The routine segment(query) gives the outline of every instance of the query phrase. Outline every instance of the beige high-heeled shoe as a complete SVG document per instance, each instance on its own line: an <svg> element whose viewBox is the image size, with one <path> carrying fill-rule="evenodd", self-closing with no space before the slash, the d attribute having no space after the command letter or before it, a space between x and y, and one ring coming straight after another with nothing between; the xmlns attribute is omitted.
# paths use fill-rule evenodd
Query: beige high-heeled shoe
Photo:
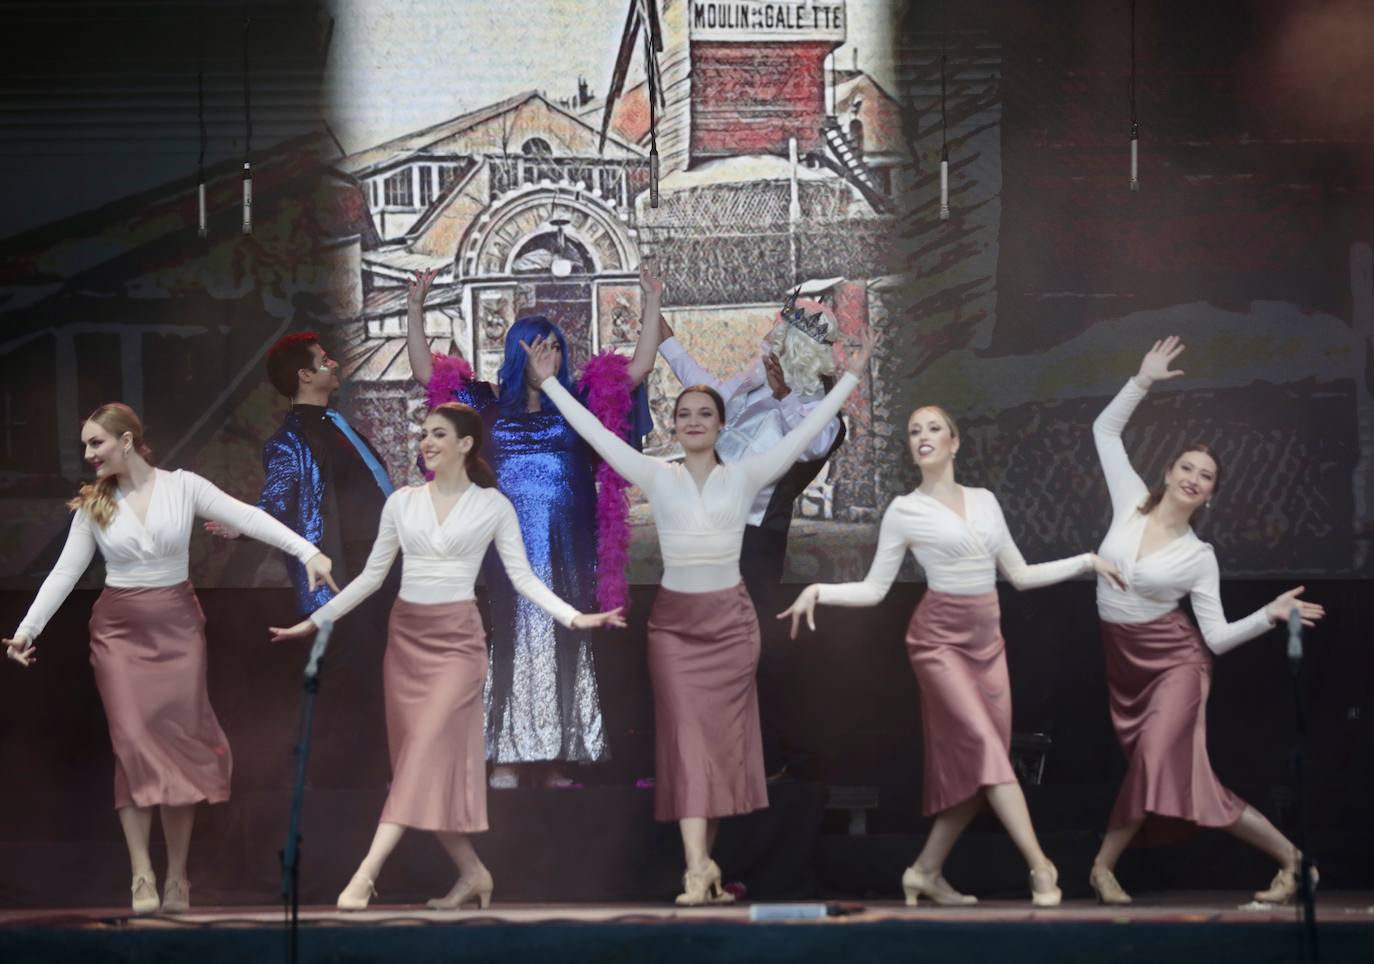
<svg viewBox="0 0 1374 964"><path fill-rule="evenodd" d="M481 910L489 907L494 886L493 880L487 869L483 866L478 874L467 880L460 878L449 893L443 897L431 899L426 902L427 908L434 910L447 910L460 909L466 904L475 902Z"/></svg>
<svg viewBox="0 0 1374 964"><path fill-rule="evenodd" d="M146 875L140 874L132 878L131 892L132 898L132 912L137 915L145 915L157 912L161 906L156 887L156 877L151 874Z"/></svg>
<svg viewBox="0 0 1374 964"><path fill-rule="evenodd" d="M1124 906L1132 903L1132 898L1121 886L1111 870L1094 864L1091 870L1089 879L1090 887L1095 894L1099 903L1110 906Z"/></svg>
<svg viewBox="0 0 1374 964"><path fill-rule="evenodd" d="M1062 900L1062 891L1057 885L1057 869L1052 863L1046 869L1030 871L1030 882L1031 898L1033 906L1046 908L1059 906Z"/></svg>
<svg viewBox="0 0 1374 964"><path fill-rule="evenodd" d="M359 872L354 874L349 883L337 898L336 906L339 911L359 911L367 909L371 898L377 896L373 880Z"/></svg>
<svg viewBox="0 0 1374 964"><path fill-rule="evenodd" d="M905 869L902 880L906 906L911 907L917 906L919 896L923 895L931 899L935 904L943 906L966 906L978 903L977 897L963 894L957 891L939 874L928 874L914 864Z"/></svg>
<svg viewBox="0 0 1374 964"><path fill-rule="evenodd" d="M721 873L714 861L708 861L706 869L700 873L686 872L683 878L684 892L676 897L675 903L680 906L698 906L706 904L726 904L735 902L734 895L724 891L721 885Z"/></svg>
<svg viewBox="0 0 1374 964"><path fill-rule="evenodd" d="M168 877L165 881L162 902L162 911L169 914L184 913L188 912L190 908L190 899L189 894L191 886L189 880Z"/></svg>
<svg viewBox="0 0 1374 964"><path fill-rule="evenodd" d="M1255 900L1262 903L1285 904L1290 902L1297 896L1299 880L1298 873L1281 868L1277 873L1268 889L1254 893ZM1310 866L1310 886L1315 891L1319 881L1319 876L1316 866Z"/></svg>

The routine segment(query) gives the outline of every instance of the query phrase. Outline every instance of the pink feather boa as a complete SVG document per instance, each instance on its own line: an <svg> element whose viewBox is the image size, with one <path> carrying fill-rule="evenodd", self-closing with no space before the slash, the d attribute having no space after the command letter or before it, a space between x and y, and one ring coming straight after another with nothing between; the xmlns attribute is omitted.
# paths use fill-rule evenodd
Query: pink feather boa
<svg viewBox="0 0 1374 964"><path fill-rule="evenodd" d="M628 587L625 573L630 543L628 483L603 461L597 468L597 549L598 563L597 600L603 611L625 606L628 602ZM607 429L624 438L629 431L633 388L628 372L629 358L610 351L593 356L585 366L577 387L586 399L587 407ZM462 357L434 354L431 378L427 386L427 400L430 408L451 400L473 380L474 372Z"/></svg>
<svg viewBox="0 0 1374 964"><path fill-rule="evenodd" d="M427 402L430 409L445 402L453 401L457 393L467 387L474 377L474 373L469 363L462 357L436 353L432 357L432 373L427 388Z"/></svg>
<svg viewBox="0 0 1374 964"><path fill-rule="evenodd" d="M630 484L603 461L597 468L597 540L598 562L597 600L603 611L625 606L628 602L628 587L625 571L628 560L630 539L628 489ZM584 368L578 386L586 399L587 407L609 431L624 439L629 431L633 386L628 372L629 358L609 350L591 358Z"/></svg>

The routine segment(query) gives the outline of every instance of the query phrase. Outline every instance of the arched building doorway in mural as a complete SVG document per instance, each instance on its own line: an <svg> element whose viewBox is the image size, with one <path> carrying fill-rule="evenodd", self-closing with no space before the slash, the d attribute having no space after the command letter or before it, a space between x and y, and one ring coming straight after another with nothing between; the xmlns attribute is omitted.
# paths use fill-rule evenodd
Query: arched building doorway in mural
<svg viewBox="0 0 1374 964"><path fill-rule="evenodd" d="M455 279L463 286L465 309L473 320L471 355L480 378L494 381L503 357L505 334L516 319L540 313L558 324L568 341L571 365L578 370L591 355L606 348L629 351L635 343L640 306L637 276L640 253L634 231L623 219L623 209L604 203L599 192L574 183L540 183L519 188L498 199L465 233L455 257Z"/></svg>

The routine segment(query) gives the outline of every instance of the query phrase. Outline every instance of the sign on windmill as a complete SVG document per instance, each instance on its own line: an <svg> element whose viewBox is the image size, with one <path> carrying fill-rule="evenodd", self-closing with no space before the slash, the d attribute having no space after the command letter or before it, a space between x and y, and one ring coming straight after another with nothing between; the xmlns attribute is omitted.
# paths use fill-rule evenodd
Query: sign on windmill
<svg viewBox="0 0 1374 964"><path fill-rule="evenodd" d="M844 0L828 0L824 2L762 2L758 0L690 0L689 16L689 36L692 41L755 42L802 41L830 41L841 44L846 40L846 13Z"/></svg>

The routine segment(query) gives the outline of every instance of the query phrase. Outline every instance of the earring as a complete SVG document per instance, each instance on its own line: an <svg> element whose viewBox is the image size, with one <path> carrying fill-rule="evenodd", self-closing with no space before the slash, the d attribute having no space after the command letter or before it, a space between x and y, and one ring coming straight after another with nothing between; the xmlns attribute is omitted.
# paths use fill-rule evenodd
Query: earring
<svg viewBox="0 0 1374 964"><path fill-rule="evenodd" d="M1210 509L1212 505L1212 500L1209 498L1205 503L1205 508Z"/></svg>

